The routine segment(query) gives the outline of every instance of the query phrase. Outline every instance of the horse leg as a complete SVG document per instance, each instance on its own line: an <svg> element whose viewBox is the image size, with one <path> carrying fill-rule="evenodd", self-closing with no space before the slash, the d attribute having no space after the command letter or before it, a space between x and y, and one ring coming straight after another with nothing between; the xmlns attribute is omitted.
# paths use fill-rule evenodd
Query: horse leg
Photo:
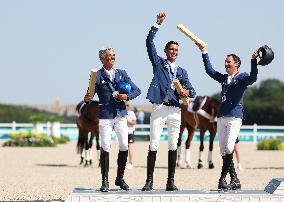
<svg viewBox="0 0 284 202"><path fill-rule="evenodd" d="M212 153L213 149L214 141L216 134L216 130L213 129L215 128L211 128L209 129L210 135L209 147L208 158L208 163L209 169L213 169L214 167L213 161L212 158Z"/></svg>
<svg viewBox="0 0 284 202"><path fill-rule="evenodd" d="M198 169L204 168L203 167L203 159L204 143L204 138L206 130L202 129L200 129L200 141L199 154L198 163L198 167L197 165Z"/></svg>
<svg viewBox="0 0 284 202"><path fill-rule="evenodd" d="M97 134L95 135L96 139L96 150L98 163L98 167L100 167L100 147L99 138L99 134Z"/></svg>
<svg viewBox="0 0 284 202"><path fill-rule="evenodd" d="M182 150L181 146L182 140L182 135L184 131L185 127L186 126L182 123L181 123L179 136L177 146L177 156L178 154L177 161L177 167L181 167L182 161Z"/></svg>
<svg viewBox="0 0 284 202"><path fill-rule="evenodd" d="M188 136L186 141L185 144L185 158L186 168L192 168L192 165L190 161L190 150L191 142L193 138L195 129L191 127L188 124L187 128L188 132Z"/></svg>
<svg viewBox="0 0 284 202"><path fill-rule="evenodd" d="M95 136L94 132L91 132L90 138L88 144L89 158L89 165L91 166L92 165L93 155L92 150L93 140Z"/></svg>
<svg viewBox="0 0 284 202"><path fill-rule="evenodd" d="M85 162L84 166L87 167L89 166L89 160L90 156L89 152L88 148L89 150L88 139L88 132L86 132L83 137L84 141L84 150L83 152L85 156Z"/></svg>

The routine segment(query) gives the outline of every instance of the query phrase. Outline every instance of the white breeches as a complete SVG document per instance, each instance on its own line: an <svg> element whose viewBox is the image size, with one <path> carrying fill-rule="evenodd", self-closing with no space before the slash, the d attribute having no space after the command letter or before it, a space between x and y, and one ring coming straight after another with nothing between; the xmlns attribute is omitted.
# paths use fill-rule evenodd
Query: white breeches
<svg viewBox="0 0 284 202"><path fill-rule="evenodd" d="M219 143L220 150L220 154L223 156L227 154L229 154L233 152L235 143L238 135L240 131L240 129L242 125L242 119L233 117L219 117L221 118L217 118L217 128Z"/></svg>
<svg viewBox="0 0 284 202"><path fill-rule="evenodd" d="M109 152L111 147L111 136L114 128L114 130L117 136L119 144L119 150L122 151L127 151L128 149L128 132L127 121L126 117L122 117L118 116L113 119L100 119L99 122L99 128L100 144L103 150L107 152Z"/></svg>
<svg viewBox="0 0 284 202"><path fill-rule="evenodd" d="M153 151L157 151L159 146L160 137L164 128L165 124L167 125L168 133L168 150L176 150L177 148L177 144L180 130L181 118L181 109L178 107L167 106L160 104L161 105L155 104L153 104L153 110L151 114L150 121L150 150Z"/></svg>

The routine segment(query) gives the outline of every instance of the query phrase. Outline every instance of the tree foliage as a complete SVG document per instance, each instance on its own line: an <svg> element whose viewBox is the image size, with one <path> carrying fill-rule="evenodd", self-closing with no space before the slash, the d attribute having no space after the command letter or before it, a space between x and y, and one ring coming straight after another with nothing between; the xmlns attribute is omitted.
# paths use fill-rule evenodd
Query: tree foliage
<svg viewBox="0 0 284 202"><path fill-rule="evenodd" d="M31 123L40 122L44 122L51 121L49 122L59 121L65 123L70 123L75 122L75 116L60 116L56 114L43 111L25 106L10 105L4 104L0 104L0 123L10 123L13 121L21 123L26 123L33 122Z"/></svg>

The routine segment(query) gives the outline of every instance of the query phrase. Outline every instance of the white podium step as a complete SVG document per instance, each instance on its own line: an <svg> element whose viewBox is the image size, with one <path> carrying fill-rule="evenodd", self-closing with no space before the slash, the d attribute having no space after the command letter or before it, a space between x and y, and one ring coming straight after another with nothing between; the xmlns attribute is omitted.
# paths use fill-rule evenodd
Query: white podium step
<svg viewBox="0 0 284 202"><path fill-rule="evenodd" d="M143 192L140 190L132 190L126 191L114 189L109 191L110 192L103 193L98 190L88 189L76 188L70 196L66 200L66 202L284 202L284 195L270 194L265 191L247 190L220 192L217 190L183 190L172 192L167 192L164 190L157 190L149 192Z"/></svg>

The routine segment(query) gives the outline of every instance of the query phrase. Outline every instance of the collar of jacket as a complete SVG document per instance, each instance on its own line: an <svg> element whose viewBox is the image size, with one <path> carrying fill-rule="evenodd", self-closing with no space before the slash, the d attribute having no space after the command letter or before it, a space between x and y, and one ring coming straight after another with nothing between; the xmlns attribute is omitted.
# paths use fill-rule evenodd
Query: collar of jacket
<svg viewBox="0 0 284 202"><path fill-rule="evenodd" d="M102 76L105 80L106 79L110 81L110 77L108 73L107 72L104 67L100 68L102 69ZM114 80L115 82L119 82L121 78L121 76L119 72L116 68L113 68L115 72L115 76Z"/></svg>
<svg viewBox="0 0 284 202"><path fill-rule="evenodd" d="M167 68L171 68L169 63L168 63L166 59L164 59L164 63L163 66L164 70L168 72L169 73L168 71L170 70ZM175 76L177 77L180 72L179 73L180 69L179 67L175 62L176 74ZM168 73L167 76L170 81L170 77Z"/></svg>

